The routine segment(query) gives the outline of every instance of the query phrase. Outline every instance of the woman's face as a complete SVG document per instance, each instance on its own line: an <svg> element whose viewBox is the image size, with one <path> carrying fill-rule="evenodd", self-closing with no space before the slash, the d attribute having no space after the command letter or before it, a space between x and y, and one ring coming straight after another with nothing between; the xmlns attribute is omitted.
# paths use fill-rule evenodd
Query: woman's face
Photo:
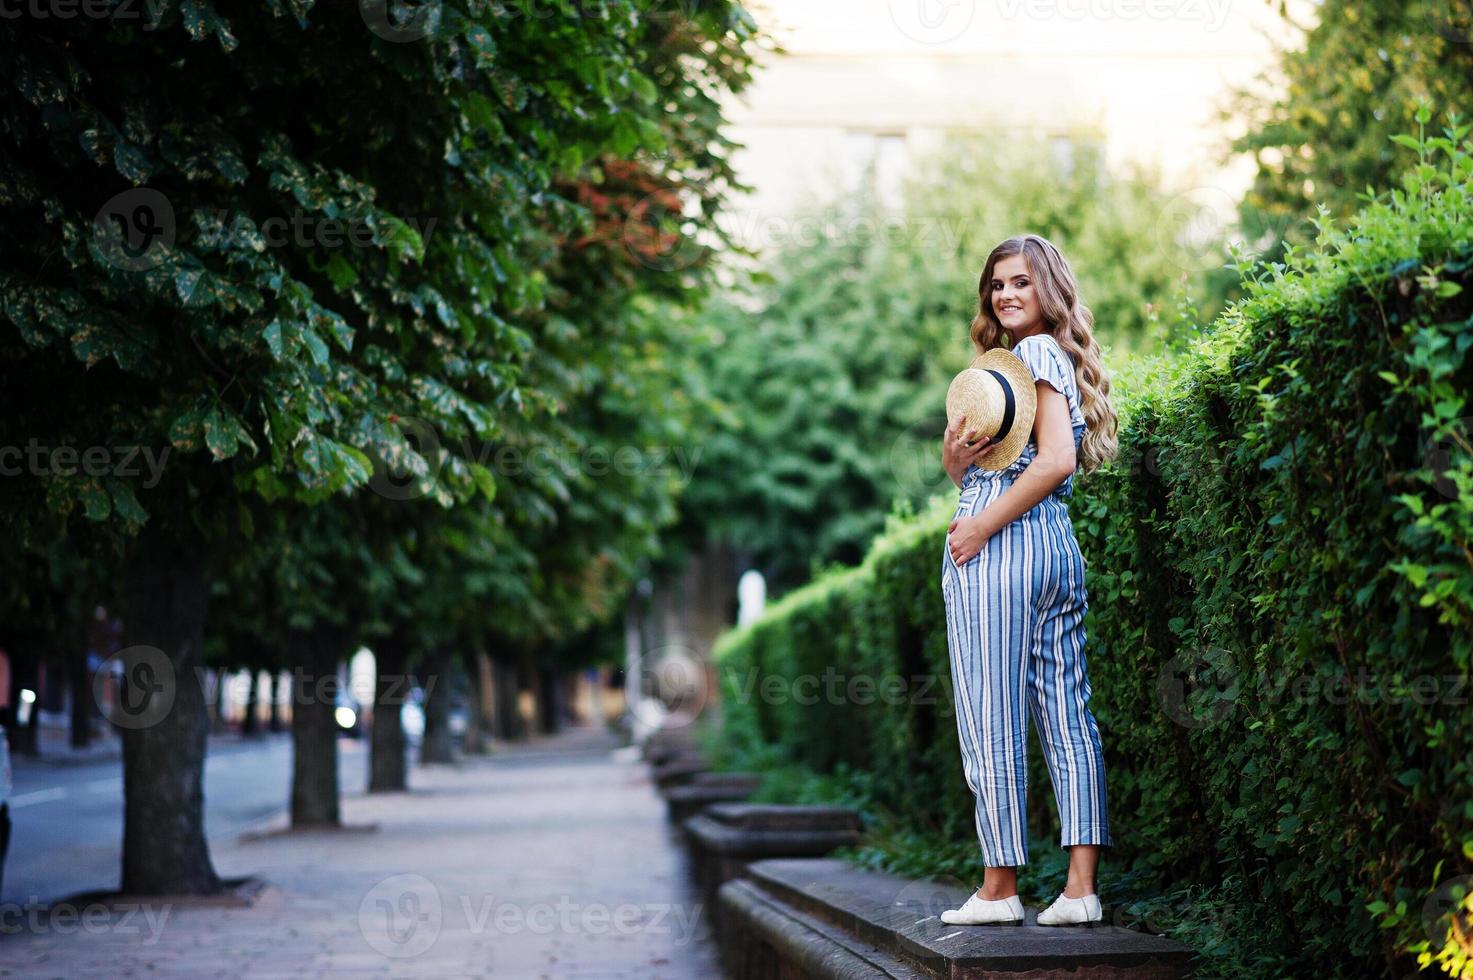
<svg viewBox="0 0 1473 980"><path fill-rule="evenodd" d="M1023 255L1012 255L999 260L993 267L990 298L993 313L1002 326L1015 338L1032 334L1042 328L1044 321L1031 276Z"/></svg>

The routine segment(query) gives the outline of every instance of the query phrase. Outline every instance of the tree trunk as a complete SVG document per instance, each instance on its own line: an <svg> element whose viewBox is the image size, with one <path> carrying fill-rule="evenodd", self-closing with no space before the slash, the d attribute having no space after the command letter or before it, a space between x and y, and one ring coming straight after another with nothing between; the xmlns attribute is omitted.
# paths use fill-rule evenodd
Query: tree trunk
<svg viewBox="0 0 1473 980"><path fill-rule="evenodd" d="M84 649L72 656L71 685L70 742L72 748L81 749L88 747L91 740L91 715L93 708L93 695L88 667L88 651Z"/></svg>
<svg viewBox="0 0 1473 980"><path fill-rule="evenodd" d="M489 659L483 651L475 651L469 671L470 688L467 705L467 720L463 743L463 752L468 755L480 755L488 752L484 734L487 716L490 709L489 698L491 691Z"/></svg>
<svg viewBox="0 0 1473 980"><path fill-rule="evenodd" d="M425 728L420 748L420 764L441 764L454 762L449 725L453 663L450 651L446 647L436 646L426 659L426 671L422 683L425 693Z"/></svg>
<svg viewBox="0 0 1473 980"><path fill-rule="evenodd" d="M249 672L249 678L245 709L242 725L242 735L252 737L259 734L259 681L260 671L252 668Z"/></svg>
<svg viewBox="0 0 1473 980"><path fill-rule="evenodd" d="M273 670L270 675L271 679L269 698L267 730L271 733L280 733L283 729L280 707L283 692L282 672Z"/></svg>
<svg viewBox="0 0 1473 980"><path fill-rule="evenodd" d="M326 625L319 625L311 630L291 629L287 636L288 653L294 666L292 701L293 778L291 800L291 824L293 828L340 826L340 789L338 767L337 729L335 717L338 661L344 642L344 632Z"/></svg>
<svg viewBox="0 0 1473 980"><path fill-rule="evenodd" d="M203 776L209 718L198 671L202 668L204 626L209 592L205 544L189 531L179 540L154 522L137 537L128 564L128 646L124 657L126 686L116 719L123 730L124 812L122 891L131 894L212 894L223 889L213 867L204 830Z"/></svg>
<svg viewBox="0 0 1473 980"><path fill-rule="evenodd" d="M406 648L397 634L386 638L374 648L377 675L371 731L369 792L391 792L407 790L407 772L404 735L400 713L409 693L410 681L406 671L407 661Z"/></svg>
<svg viewBox="0 0 1473 980"><path fill-rule="evenodd" d="M498 658L493 660L495 710L494 715L494 727L496 735L502 739L511 740L520 738L524 733L518 702L519 688L518 672L514 664L504 659Z"/></svg>

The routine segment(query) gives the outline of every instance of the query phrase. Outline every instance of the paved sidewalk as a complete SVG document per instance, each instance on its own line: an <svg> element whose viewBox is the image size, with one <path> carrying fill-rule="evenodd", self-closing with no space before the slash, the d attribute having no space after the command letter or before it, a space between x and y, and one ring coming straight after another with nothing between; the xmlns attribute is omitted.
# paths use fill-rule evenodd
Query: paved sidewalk
<svg viewBox="0 0 1473 980"><path fill-rule="evenodd" d="M345 798L342 816L349 825L377 824L377 830L265 835L214 846L215 867L224 876L257 875L268 883L249 907L213 907L201 902L155 902L134 910L54 904L52 920L32 918L11 907L0 912L0 977L318 977L699 978L720 978L706 910L689 879L686 859L643 765L602 730L583 728L501 747L496 756L410 772L411 793Z"/></svg>

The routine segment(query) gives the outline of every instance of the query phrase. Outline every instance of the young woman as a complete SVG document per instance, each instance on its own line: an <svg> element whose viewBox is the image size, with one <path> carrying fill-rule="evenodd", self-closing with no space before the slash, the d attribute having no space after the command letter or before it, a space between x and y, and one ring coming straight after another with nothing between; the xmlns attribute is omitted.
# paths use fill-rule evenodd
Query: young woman
<svg viewBox="0 0 1473 980"><path fill-rule="evenodd" d="M1041 926L1089 923L1103 918L1094 882L1102 847L1113 845L1106 814L1106 785L1099 731L1088 703L1092 694L1085 663L1085 566L1066 505L1076 467L1088 474L1117 454L1117 417L1111 406L1090 310L1080 302L1075 277L1053 243L1030 233L1003 241L988 257L979 284L980 311L969 332L978 353L1006 344L1030 368L1038 395L1033 433L1020 458L1003 470L986 470L974 464L991 449L987 438L947 428L942 462L961 494L948 534L941 573L959 734L966 780L976 799L975 823L986 868L983 886L959 909L943 912L942 920L954 924L1016 923L1025 916L1016 886L1016 866L1028 861L1025 815L1027 719L1035 720L1054 788L1070 865L1064 893L1036 919Z"/></svg>

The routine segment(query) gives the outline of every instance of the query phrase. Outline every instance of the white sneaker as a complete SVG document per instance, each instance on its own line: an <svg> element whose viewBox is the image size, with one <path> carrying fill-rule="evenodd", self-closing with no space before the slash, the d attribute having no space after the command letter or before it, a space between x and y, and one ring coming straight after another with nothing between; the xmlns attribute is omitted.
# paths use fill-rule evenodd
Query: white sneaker
<svg viewBox="0 0 1473 980"><path fill-rule="evenodd" d="M974 892L959 909L941 911L941 921L948 924L976 925L995 924L1018 924L1024 920L1024 910L1019 896L1015 894L1000 900L983 900Z"/></svg>
<svg viewBox="0 0 1473 980"><path fill-rule="evenodd" d="M1097 894L1093 893L1077 898L1069 898L1061 893L1051 906L1037 915L1037 924L1051 926L1082 924L1103 921L1102 908Z"/></svg>

